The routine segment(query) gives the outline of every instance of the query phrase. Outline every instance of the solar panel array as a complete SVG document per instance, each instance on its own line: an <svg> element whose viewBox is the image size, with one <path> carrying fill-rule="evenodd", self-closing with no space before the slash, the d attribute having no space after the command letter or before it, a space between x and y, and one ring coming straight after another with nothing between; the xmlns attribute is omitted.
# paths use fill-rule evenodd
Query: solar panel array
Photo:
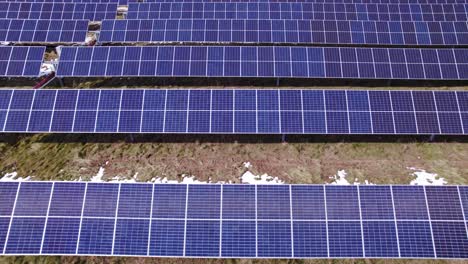
<svg viewBox="0 0 468 264"><path fill-rule="evenodd" d="M189 19L179 20L103 20L98 41L105 43L132 42L206 42L217 43L221 42L236 43L292 43L323 44L410 45L468 45L468 22L396 22L352 21L276 20L207 20L203 19L187 20Z"/></svg>
<svg viewBox="0 0 468 264"><path fill-rule="evenodd" d="M57 72L57 76L63 77L112 76L209 77L233 77L250 78L254 77L325 78L383 79L425 79L430 80L441 79L464 80L468 79L468 49L399 49L377 48L335 48L305 47L211 46L173 46L127 47L63 47Z"/></svg>
<svg viewBox="0 0 468 264"><path fill-rule="evenodd" d="M100 21L104 19L115 19L117 14L117 4L113 3L15 3L9 2L1 3L0 1L0 19L45 19L64 20L68 19L79 20L83 20Z"/></svg>
<svg viewBox="0 0 468 264"><path fill-rule="evenodd" d="M6 77L4 76L13 77L35 77L39 75L40 68L42 63L45 50L45 47L0 47L0 77Z"/></svg>
<svg viewBox="0 0 468 264"><path fill-rule="evenodd" d="M13 42L20 42L24 43L31 42L70 42L75 43L84 42L88 31L88 20L40 20L6 19L0 19L0 41Z"/></svg>
<svg viewBox="0 0 468 264"><path fill-rule="evenodd" d="M295 2L302 3L300 2L313 3L327 3L331 2L336 3L343 3L347 4L352 3L403 3L426 4L430 4L437 3L441 4L450 3L466 3L468 0L334 0L330 1L326 0L142 0L142 2L246 2L251 3L274 2ZM129 0L129 2L133 2L137 0Z"/></svg>
<svg viewBox="0 0 468 264"><path fill-rule="evenodd" d="M87 255L240 258L468 258L468 237L466 227L468 210L468 186L384 186L282 185L148 184L61 182L1 182L0 195L2 199L0 214L0 244L3 255Z"/></svg>
<svg viewBox="0 0 468 264"><path fill-rule="evenodd" d="M54 90L0 90L0 130L6 132L105 133L195 133L242 134L459 134L468 134L468 92L440 91L310 90L180 90L176 89L164 90L155 89L71 90L66 89Z"/></svg>
<svg viewBox="0 0 468 264"><path fill-rule="evenodd" d="M129 3L128 8L128 19L135 19L253 19L298 19L321 20L344 20L349 21L353 20L376 21L434 21L438 22L445 21L455 21L466 22L468 19L468 4L448 4L444 5L438 4L427 5L413 4L350 4L328 3L324 4L318 3L275 3L271 2L261 3L227 3L220 2L212 3L205 2L199 3L161 3L157 1L159 3Z"/></svg>

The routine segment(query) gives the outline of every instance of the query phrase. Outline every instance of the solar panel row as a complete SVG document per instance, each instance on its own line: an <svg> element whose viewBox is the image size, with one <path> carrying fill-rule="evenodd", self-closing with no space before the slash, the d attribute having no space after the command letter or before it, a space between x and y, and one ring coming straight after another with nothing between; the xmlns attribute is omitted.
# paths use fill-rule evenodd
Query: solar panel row
<svg viewBox="0 0 468 264"><path fill-rule="evenodd" d="M60 182L9 182L0 184L0 195L3 201L0 207L0 246L4 255L38 254L87 255L112 255L210 257L327 258L355 257L406 258L468 258L468 240L464 217L468 212L468 186L359 186L307 185L211 185L127 184Z"/></svg>
<svg viewBox="0 0 468 264"><path fill-rule="evenodd" d="M0 130L7 132L60 132L93 133L193 133L294 134L468 134L468 92L399 91L287 90L136 90L74 90L63 89L59 90L0 90Z"/></svg>
<svg viewBox="0 0 468 264"><path fill-rule="evenodd" d="M467 3L467 0L334 0L330 1L326 0L142 0L142 2L256 2L254 3L261 2L296 2L319 3L327 3L331 2L338 3L430 3L428 4L435 3ZM134 2L137 0L129 0L129 2Z"/></svg>
<svg viewBox="0 0 468 264"><path fill-rule="evenodd" d="M28 20L6 19L0 19L0 41L13 42L84 42L88 31L88 20L64 20L60 21L52 20Z"/></svg>
<svg viewBox="0 0 468 264"><path fill-rule="evenodd" d="M153 46L149 47L63 47L56 75L62 77L113 76L162 76L221 77L256 77L327 78L380 79L448 79L459 80L468 79L468 49L399 49L377 48L338 48L302 47L199 46Z"/></svg>
<svg viewBox="0 0 468 264"><path fill-rule="evenodd" d="M126 0L0 0L0 2L13 2L22 3L20 2L29 3L118 3L121 5L126 5L128 1ZM133 1L136 2L138 1Z"/></svg>
<svg viewBox="0 0 468 264"><path fill-rule="evenodd" d="M0 18L15 19L57 19L64 20L68 19L79 20L84 20L99 21L105 19L115 19L117 12L117 4L85 3L12 3L7 2L3 3L0 3Z"/></svg>
<svg viewBox="0 0 468 264"><path fill-rule="evenodd" d="M35 77L39 75L40 68L42 63L45 50L45 47L0 47L0 77L3 76L13 77L18 76L24 76Z"/></svg>
<svg viewBox="0 0 468 264"><path fill-rule="evenodd" d="M198 20L103 20L98 42L210 42L217 43L221 42L238 43L292 43L345 44L412 45L468 45L468 22L389 22L359 21L322 21L300 20L208 20L200 19Z"/></svg>
<svg viewBox="0 0 468 264"><path fill-rule="evenodd" d="M414 4L348 4L328 3L324 4L302 3L221 3L204 3L129 3L128 12L128 18L133 19L253 19L298 19L321 20L361 20L384 21L455 21L466 22L468 18L468 4L430 4L426 5Z"/></svg>

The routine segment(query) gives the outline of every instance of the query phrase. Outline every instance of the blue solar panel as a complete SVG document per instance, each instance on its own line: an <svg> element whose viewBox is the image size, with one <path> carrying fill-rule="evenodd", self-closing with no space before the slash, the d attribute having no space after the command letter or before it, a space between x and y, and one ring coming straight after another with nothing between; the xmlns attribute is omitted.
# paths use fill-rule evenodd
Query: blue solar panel
<svg viewBox="0 0 468 264"><path fill-rule="evenodd" d="M3 216L11 216L12 214L18 188L19 184L15 182L4 182L0 183L0 199L3 203L0 203L0 215Z"/></svg>
<svg viewBox="0 0 468 264"><path fill-rule="evenodd" d="M255 186L249 185L223 185L222 218L225 219L256 219L256 193ZM235 225L235 223L232 224Z"/></svg>
<svg viewBox="0 0 468 264"><path fill-rule="evenodd" d="M258 257L268 257L283 258L292 256L292 252L291 223L283 221L257 221L258 253Z"/></svg>
<svg viewBox="0 0 468 264"><path fill-rule="evenodd" d="M360 222L356 221L351 222L347 221L337 221L335 222L328 222L329 257L363 257L363 242L361 234L361 226Z"/></svg>
<svg viewBox="0 0 468 264"><path fill-rule="evenodd" d="M85 184L63 183L56 183L54 186L54 190L51 201L50 205L49 214L51 216L81 216L82 209L85 189Z"/></svg>
<svg viewBox="0 0 468 264"><path fill-rule="evenodd" d="M421 219L428 219L428 210L426 205L426 201L424 187L420 186L392 186L393 195L395 210L396 218L400 220Z"/></svg>
<svg viewBox="0 0 468 264"><path fill-rule="evenodd" d="M88 20L41 20L7 19L0 19L0 40L7 42L32 43L49 42L59 43L66 42L74 42L78 43L86 41L85 40L88 29Z"/></svg>
<svg viewBox="0 0 468 264"><path fill-rule="evenodd" d="M294 257L301 258L326 258L328 253L327 250L327 234L326 230L327 228L325 222L294 222L293 228L294 246Z"/></svg>
<svg viewBox="0 0 468 264"><path fill-rule="evenodd" d="M431 234L431 228L429 222L421 221L416 222L412 221L402 221L397 223L399 244L400 246L400 253L401 257L408 258L429 258L434 257L434 252Z"/></svg>
<svg viewBox="0 0 468 264"><path fill-rule="evenodd" d="M298 220L312 220L325 219L325 216L324 191L322 186L314 186L298 185L291 187L292 211L292 215L293 219Z"/></svg>
<svg viewBox="0 0 468 264"><path fill-rule="evenodd" d="M399 255L395 222L393 221L363 221L363 229L365 252L365 257L398 257Z"/></svg>
<svg viewBox="0 0 468 264"><path fill-rule="evenodd" d="M214 1L165 1L174 3L149 3L160 1L151 0L146 3L129 3L128 19L163 19L167 18L176 19L182 18L187 19L302 19L352 21L460 21L465 22L467 18L464 2L450 2L455 4L440 5L433 2L426 5L419 1L408 4L399 1L389 2L389 1L373 3L361 1L347 2L346 4L329 2L321 3L313 1L286 1L290 2L308 2L305 3L273 3L277 1L262 1L254 3L241 3L246 1L224 1L220 2ZM336 31L337 25L324 25L331 31ZM424 33L428 27L417 27L418 32ZM191 2L203 2L201 3L189 3ZM237 3L225 3L227 2L239 2ZM188 2L186 3L176 3L177 2ZM376 40L378 36L373 36Z"/></svg>
<svg viewBox="0 0 468 264"><path fill-rule="evenodd" d="M434 63L424 60L418 64L425 66L430 65L436 70L441 70L442 65L449 65L460 72L459 76L449 75L429 75L414 78L404 74L398 74L398 70L406 73L406 61L404 56L397 55L388 57L389 52L393 54L397 51L402 52L406 49L395 50L391 49L345 48L295 47L263 47L276 55L272 59L268 59L269 54L263 53L254 61L239 54L248 53L251 48L246 46L240 47L185 47L191 52L183 52L174 57L174 47L164 46L166 47L141 47L142 52L157 49L158 56L154 53L143 60L139 58L134 61L133 69L139 68L139 72L132 73L132 76L169 76L180 77L184 76L201 77L215 76L220 77L278 77L311 78L396 79L464 79L468 77L463 75L465 62L461 60L454 61L455 50L434 49L430 50L442 60L452 60L452 62ZM103 55L101 60L93 60L84 57L77 60L73 57L65 54L74 54L73 50L90 54L95 49L95 55L102 52L100 48L82 47L65 47L63 52L65 55L60 59L57 75L63 77L91 76L88 71L91 63L91 68L97 67L96 63L107 65L107 72L92 76L131 76L121 69L125 59L123 54L141 48L137 47L109 47L109 52ZM360 76L359 72L349 75L347 71L342 72L341 68L347 64L356 66L367 62L360 57L353 57L346 61L340 61L340 54L344 57L347 52L361 50L372 52L376 70L374 76ZM239 70L259 61L275 70L271 74L260 71L244 74ZM224 49L224 60L219 60L206 56L212 49ZM178 67L174 62L179 62L190 66L194 70L186 71L177 71ZM297 64L302 69L308 68L307 74L290 70L292 66ZM311 54L324 53L326 58L317 61ZM210 67L214 67L221 71L216 75L207 75L211 71ZM293 55L302 53L309 54L307 59ZM395 73L390 72L390 65Z"/></svg>
<svg viewBox="0 0 468 264"><path fill-rule="evenodd" d="M192 218L217 219L220 217L221 195L221 189L219 185L190 185L188 189L188 193L187 218Z"/></svg>
<svg viewBox="0 0 468 264"><path fill-rule="evenodd" d="M16 203L14 214L16 216L45 216L47 215L51 193L52 184L44 182L23 182L20 187Z"/></svg>
<svg viewBox="0 0 468 264"><path fill-rule="evenodd" d="M40 252L43 233L45 226L45 218L28 218L13 218L10 228L7 245L6 244L5 254L39 254Z"/></svg>
<svg viewBox="0 0 468 264"><path fill-rule="evenodd" d="M119 191L119 185L113 185L97 183L87 183L87 189L84 208L83 213L84 216L95 217L114 217L117 206L117 202Z"/></svg>
<svg viewBox="0 0 468 264"><path fill-rule="evenodd" d="M432 222L432 228L434 240L434 244L437 257L446 258L468 258L468 253L467 249L468 247L468 237L466 234L466 227L465 223L461 222Z"/></svg>
<svg viewBox="0 0 468 264"><path fill-rule="evenodd" d="M0 18L7 19L23 19L46 20L83 20L100 21L104 19L115 19L117 12L117 3L68 3L58 2L56 3L0 3Z"/></svg>
<svg viewBox="0 0 468 264"><path fill-rule="evenodd" d="M205 220L201 221L197 220L188 220L186 226L186 237L185 252L185 256L194 256L215 257L219 256L219 252L220 248L219 244L220 242L220 221L213 221Z"/></svg>
<svg viewBox="0 0 468 264"><path fill-rule="evenodd" d="M328 219L339 220L341 219L346 220L360 219L360 210L359 205L358 192L357 187L351 186L325 186L326 193L327 215Z"/></svg>
<svg viewBox="0 0 468 264"><path fill-rule="evenodd" d="M222 19L208 20L202 19L186 20L177 19L165 20L104 20L99 37L99 42L103 43L136 42L194 42L217 43L221 42L240 43L303 43L326 44L363 44L386 45L461 45L468 44L468 40L465 36L468 31L468 26L467 22L393 22L359 21L311 20L285 20L251 19L234 20ZM373 69L360 64L343 64L343 72L351 77L358 75L358 68L366 75L372 76ZM308 76L306 63L293 63L290 68L283 69L287 72L291 71L296 76ZM241 76L257 76L257 68L256 63L247 63L241 69ZM174 70L176 75L187 75L190 69L188 64L175 62ZM409 69L409 74L414 78L424 78L424 71L423 66ZM356 61L356 52L352 49L348 49L350 57L343 54L342 58L344 62L351 62ZM242 54L253 60L257 60L257 48L251 48ZM305 49L294 49L291 55L300 58L307 57ZM189 47L176 47L176 56L191 52ZM421 55L417 50L419 61L413 61L413 52L407 52L408 63L420 62ZM446 32L440 31L443 26L453 28L453 31ZM417 26L428 28L424 33L417 30ZM367 38L359 38L354 36L366 34ZM335 25L336 29L326 29L330 25ZM130 72L137 69L129 67ZM400 25L396 30L394 25ZM129 71L126 75L132 75ZM345 38L346 35L353 36ZM395 39L400 37L401 41ZM198 69L193 67L192 71ZM140 56L136 56L137 61ZM401 27L402 23L405 27Z"/></svg>
<svg viewBox="0 0 468 264"><path fill-rule="evenodd" d="M47 225L46 229L41 253L46 254L75 254L77 246L77 241L79 234L80 222L80 218L49 218L47 221Z"/></svg>
<svg viewBox="0 0 468 264"><path fill-rule="evenodd" d="M153 196L153 186L149 184L133 185L135 184L121 184L118 205L118 217L150 217L152 194Z"/></svg>
<svg viewBox="0 0 468 264"><path fill-rule="evenodd" d="M388 186L276 185L205 185L81 183L49 182L0 183L0 195L7 201L4 211L5 216L0 218L0 246L6 243L4 254L20 255L26 254L107 255L125 256L212 257L327 258L371 257L396 258L467 258L466 251L467 243L465 220L458 217L466 200L466 186ZM25 214L13 216L10 227L10 209L13 205L16 213L23 209ZM433 208L447 208L447 217ZM20 185L16 206L11 204ZM432 218L427 217L426 196ZM30 209L31 199L35 200L35 210ZM129 209L129 201L136 202L133 209ZM85 204L81 218L82 196ZM119 216L114 210L119 206ZM154 211L151 218L148 210ZM396 220L393 215L393 209L396 213ZM75 202L72 196L78 197Z"/></svg>
<svg viewBox="0 0 468 264"><path fill-rule="evenodd" d="M315 134L440 134L463 134L468 123L464 122L465 112L458 110L458 104L462 110L468 98L461 96L455 96L455 92L437 101L437 106L423 102L428 98L433 101L435 92L397 91L385 92L385 100L372 99L374 106L369 107L367 91L280 90L281 92L265 90L168 90L166 99L166 90L99 90L92 92L85 90L37 90L14 90L11 97L7 93L5 99L6 108L3 112L6 120L3 129L7 132L80 132L147 133L208 133ZM415 109L412 102L413 97L420 101ZM456 109L447 105L455 105Z"/></svg>
<svg viewBox="0 0 468 264"><path fill-rule="evenodd" d="M222 245L222 257L256 257L256 221L222 221L222 234L223 234L221 243Z"/></svg>
<svg viewBox="0 0 468 264"><path fill-rule="evenodd" d="M5 245L6 239L8 233L10 222L11 219L9 218L3 217L5 218L0 218L0 248L2 248L3 249Z"/></svg>
<svg viewBox="0 0 468 264"><path fill-rule="evenodd" d="M0 55L0 76L9 77L37 77L39 74L40 68L43 60L43 56L45 51L45 47L5 47L0 47L0 53L3 55Z"/></svg>
<svg viewBox="0 0 468 264"><path fill-rule="evenodd" d="M186 200L186 193L187 187L184 185L155 185L154 189L154 193L152 215L153 218L185 218Z"/></svg>
<svg viewBox="0 0 468 264"><path fill-rule="evenodd" d="M394 218L393 208L392 201L392 196L390 187L384 186L360 186L359 188L361 205L362 219L365 220L393 220Z"/></svg>
<svg viewBox="0 0 468 264"><path fill-rule="evenodd" d="M290 198L289 187L282 185L266 185L262 186L257 186L257 219L291 219Z"/></svg>
<svg viewBox="0 0 468 264"><path fill-rule="evenodd" d="M80 236L79 241L78 254L89 254L104 255L108 255L112 254L113 238L115 221L114 219L96 218L83 218L81 226Z"/></svg>
<svg viewBox="0 0 468 264"><path fill-rule="evenodd" d="M464 220L462 208L457 187L453 186L427 186L426 189L427 201L429 209L431 220Z"/></svg>
<svg viewBox="0 0 468 264"><path fill-rule="evenodd" d="M152 256L183 256L184 246L184 235L185 221L181 220L152 220L151 227L150 249L149 254Z"/></svg>
<svg viewBox="0 0 468 264"><path fill-rule="evenodd" d="M147 255L148 244L149 220L141 219L117 219L117 222L115 232L115 239L114 243L113 254L120 255Z"/></svg>

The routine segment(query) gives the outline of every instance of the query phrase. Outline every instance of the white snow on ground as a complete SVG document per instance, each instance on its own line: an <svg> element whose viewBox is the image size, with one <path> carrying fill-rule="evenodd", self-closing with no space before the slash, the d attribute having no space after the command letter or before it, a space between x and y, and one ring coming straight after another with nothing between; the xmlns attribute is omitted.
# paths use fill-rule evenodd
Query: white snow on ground
<svg viewBox="0 0 468 264"><path fill-rule="evenodd" d="M336 175L330 177L328 177L334 181L329 184L336 185L351 185L351 183L346 179L347 175L347 172L344 170L339 170ZM360 183L356 177L353 183L355 185L365 184L366 185L375 185L367 180L364 181L364 183Z"/></svg>
<svg viewBox="0 0 468 264"><path fill-rule="evenodd" d="M422 169L412 167L408 167L408 169L414 171L410 174L415 177L417 178L413 180L410 183L410 185L443 185L447 184L447 182L444 178L440 177L435 173L429 173L426 171Z"/></svg>
<svg viewBox="0 0 468 264"><path fill-rule="evenodd" d="M243 166L248 169L252 167L252 166L250 162L245 162L244 161Z"/></svg>
<svg viewBox="0 0 468 264"><path fill-rule="evenodd" d="M101 182L103 181L102 178L104 175L104 170L106 170L102 167L100 167L99 170L96 175L91 178L90 181L93 182Z"/></svg>
<svg viewBox="0 0 468 264"><path fill-rule="evenodd" d="M18 176L17 172L12 172L10 173L6 173L1 179L0 177L0 181L27 181L31 179L31 176L25 177L27 178L17 177Z"/></svg>
<svg viewBox="0 0 468 264"><path fill-rule="evenodd" d="M240 177L242 183L253 184L284 184L284 181L281 180L277 177L273 177L266 174L260 175L255 175L249 171L247 171Z"/></svg>

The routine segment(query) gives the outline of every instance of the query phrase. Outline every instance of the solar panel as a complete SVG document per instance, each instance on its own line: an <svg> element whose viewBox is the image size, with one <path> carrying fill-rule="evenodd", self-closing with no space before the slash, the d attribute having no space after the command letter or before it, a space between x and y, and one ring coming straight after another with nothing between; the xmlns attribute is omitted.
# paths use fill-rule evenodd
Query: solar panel
<svg viewBox="0 0 468 264"><path fill-rule="evenodd" d="M159 3L129 3L128 8L127 18L132 19L293 19L316 20L328 20L351 21L357 20L370 21L433 21L437 22L446 21L453 21L466 22L468 18L466 3L456 4L405 4L401 3L385 4L352 4L330 3L277 3L271 2L257 3L243 3L236 1L232 3L220 2L211 3L202 1L193 3L189 1L186 3L177 2L165 3L158 1L153 1Z"/></svg>
<svg viewBox="0 0 468 264"><path fill-rule="evenodd" d="M45 254L80 255L143 256L249 258L261 257L276 258L370 258L468 258L468 238L464 220L436 212L449 203L451 210L460 211L466 204L465 186L344 186L322 185L234 185L202 184L198 185L170 184L52 182L0 182L0 197L5 198L7 202L0 212L0 241L4 247L2 255ZM421 201L430 205L424 209L425 218L418 218L419 214L401 214L406 211L411 213L411 208L420 208L417 204ZM136 206L130 209L131 201L136 201ZM441 197L443 202L436 204L430 201L439 201Z"/></svg>
<svg viewBox="0 0 468 264"><path fill-rule="evenodd" d="M129 0L0 0L0 2L25 3L118 3L121 5L126 5L128 1Z"/></svg>
<svg viewBox="0 0 468 264"><path fill-rule="evenodd" d="M12 19L0 19L0 41L9 42L15 42L26 43L31 42L35 43L42 42L84 42L85 40L88 29L88 20L65 20L61 21L53 20L34 20Z"/></svg>
<svg viewBox="0 0 468 264"><path fill-rule="evenodd" d="M468 44L468 22L394 22L359 21L297 20L269 20L263 19L251 20L210 20L198 19L192 20L188 19L180 20L171 19L169 20L103 20L99 37L99 42L105 43L134 42L200 42L217 43L221 42L240 43L304 43L335 44L422 45L457 45Z"/></svg>
<svg viewBox="0 0 468 264"><path fill-rule="evenodd" d="M328 2L349 4L350 3L408 3L412 4L430 3L428 4L435 3L466 3L466 0L335 0L331 1L323 0L222 0L222 2L245 2L249 3L253 2L255 3L260 2L296 2L301 3L299 2L316 3L328 3ZM165 2L169 3L174 2L178 3L189 2L217 2L220 0L163 0L158 2ZM155 0L144 0L144 2L156 2Z"/></svg>
<svg viewBox="0 0 468 264"><path fill-rule="evenodd" d="M28 77L35 77L39 75L40 68L42 63L45 50L45 47L10 47L4 46L0 48L0 77L21 77L19 76Z"/></svg>
<svg viewBox="0 0 468 264"><path fill-rule="evenodd" d="M122 47L63 47L56 76L65 77L111 76L186 77L225 77L312 78L381 79L425 79L429 80L442 79L463 80L468 79L468 49L409 49L363 48L282 47L218 46L204 46L200 47L180 46Z"/></svg>
<svg viewBox="0 0 468 264"><path fill-rule="evenodd" d="M117 12L117 4L113 3L29 3L14 3L6 2L4 3L0 3L0 18L5 19L21 19L64 20L83 20L100 21L104 19L115 19Z"/></svg>
<svg viewBox="0 0 468 264"><path fill-rule="evenodd" d="M0 127L3 132L102 133L193 133L238 134L466 134L468 126L467 109L462 107L466 105L468 98L463 91L410 91L282 90L172 90L138 89L126 90L119 89L75 90L62 89L58 90L0 90ZM414 206L396 214L404 218L419 219L426 210L425 203L414 201ZM337 202L337 207L354 201L354 205L335 209L339 215L343 215L343 210L354 210L352 215L356 216L356 194L350 194L355 198L349 197L342 201ZM420 109L417 102L424 100L436 100L438 108ZM369 217L380 212L377 204L370 204ZM400 104L410 100L410 105ZM443 102L433 98L444 98ZM369 198L370 202L375 202L375 198ZM406 207L400 205L401 211ZM339 197L345 197L340 193Z"/></svg>

